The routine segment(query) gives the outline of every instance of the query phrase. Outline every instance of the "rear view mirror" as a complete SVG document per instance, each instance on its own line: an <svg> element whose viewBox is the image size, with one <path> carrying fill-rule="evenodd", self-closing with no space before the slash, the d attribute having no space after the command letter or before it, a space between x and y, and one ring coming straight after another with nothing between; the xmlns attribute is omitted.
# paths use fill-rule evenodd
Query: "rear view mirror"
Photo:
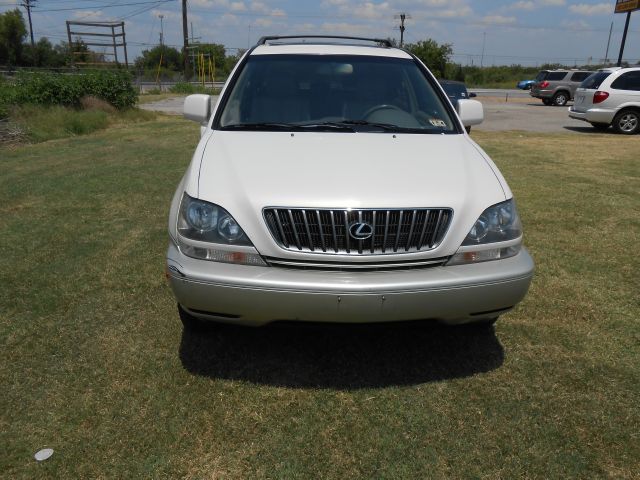
<svg viewBox="0 0 640 480"><path fill-rule="evenodd" d="M186 97L185 102L184 100L183 114L185 118L202 124L206 123L209 119L211 110L211 99L210 95L200 94L194 94Z"/></svg>
<svg viewBox="0 0 640 480"><path fill-rule="evenodd" d="M468 127L482 123L484 119L484 112L482 103L476 100L459 99L457 103L457 110L460 118L464 126Z"/></svg>

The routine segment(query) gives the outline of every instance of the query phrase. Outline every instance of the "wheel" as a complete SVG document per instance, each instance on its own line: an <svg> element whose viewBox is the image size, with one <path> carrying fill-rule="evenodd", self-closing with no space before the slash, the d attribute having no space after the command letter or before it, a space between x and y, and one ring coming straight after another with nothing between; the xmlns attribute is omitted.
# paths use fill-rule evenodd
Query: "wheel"
<svg viewBox="0 0 640 480"><path fill-rule="evenodd" d="M557 106L564 106L569 100L569 96L566 92L562 91L561 92L557 92L554 96L552 100L552 103Z"/></svg>
<svg viewBox="0 0 640 480"><path fill-rule="evenodd" d="M542 100L543 104L548 106L551 105L551 100L549 99L543 98Z"/></svg>
<svg viewBox="0 0 640 480"><path fill-rule="evenodd" d="M194 332L200 332L212 330L216 322L209 322L196 317L190 314L179 304L177 306L180 318L182 322L185 331Z"/></svg>
<svg viewBox="0 0 640 480"><path fill-rule="evenodd" d="M609 127L611 125L604 123L591 123L592 126L597 130L602 131L606 131Z"/></svg>
<svg viewBox="0 0 640 480"><path fill-rule="evenodd" d="M635 110L626 110L617 114L614 119L612 124L616 132L622 134L630 135L638 133L640 130L640 112Z"/></svg>

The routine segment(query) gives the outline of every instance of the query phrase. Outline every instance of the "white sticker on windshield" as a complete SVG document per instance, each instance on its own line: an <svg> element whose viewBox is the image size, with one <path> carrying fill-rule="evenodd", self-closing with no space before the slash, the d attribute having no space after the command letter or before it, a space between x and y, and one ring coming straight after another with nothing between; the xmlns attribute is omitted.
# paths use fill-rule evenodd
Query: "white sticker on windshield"
<svg viewBox="0 0 640 480"><path fill-rule="evenodd" d="M435 119L433 118L429 120L432 125L436 127L439 127L446 128L446 122L440 119Z"/></svg>

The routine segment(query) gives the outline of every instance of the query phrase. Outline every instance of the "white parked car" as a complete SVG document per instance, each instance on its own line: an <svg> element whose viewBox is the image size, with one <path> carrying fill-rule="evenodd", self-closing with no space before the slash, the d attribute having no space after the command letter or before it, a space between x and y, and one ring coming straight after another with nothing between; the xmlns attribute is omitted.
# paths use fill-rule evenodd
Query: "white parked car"
<svg viewBox="0 0 640 480"><path fill-rule="evenodd" d="M371 322L430 319L447 323L492 323L524 298L532 278L533 261L523 246L522 228L512 193L497 167L464 130L483 121L482 105L474 100L458 100L456 111L434 77L416 57L383 41L336 37L266 37L246 53L230 76L213 110L208 95L191 95L185 101L184 116L201 123L202 138L177 189L170 208L167 274L186 327L202 324L203 319L256 326L274 321Z"/></svg>
<svg viewBox="0 0 640 480"><path fill-rule="evenodd" d="M599 70L586 79L576 91L574 105L569 108L569 117L590 122L596 129L605 130L612 126L616 132L623 134L634 134L640 132L640 66L630 68L608 68Z"/></svg>

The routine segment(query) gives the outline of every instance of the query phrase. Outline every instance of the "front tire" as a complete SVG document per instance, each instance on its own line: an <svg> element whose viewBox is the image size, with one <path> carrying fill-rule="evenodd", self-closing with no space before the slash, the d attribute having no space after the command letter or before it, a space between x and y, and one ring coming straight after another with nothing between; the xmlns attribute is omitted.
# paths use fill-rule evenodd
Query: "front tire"
<svg viewBox="0 0 640 480"><path fill-rule="evenodd" d="M559 92L554 95L552 102L555 106L565 106L569 100L569 95L565 92Z"/></svg>
<svg viewBox="0 0 640 480"><path fill-rule="evenodd" d="M628 135L632 135L638 133L640 130L640 112L633 110L628 110L620 112L616 115L613 121L613 125L614 129L617 133Z"/></svg>

